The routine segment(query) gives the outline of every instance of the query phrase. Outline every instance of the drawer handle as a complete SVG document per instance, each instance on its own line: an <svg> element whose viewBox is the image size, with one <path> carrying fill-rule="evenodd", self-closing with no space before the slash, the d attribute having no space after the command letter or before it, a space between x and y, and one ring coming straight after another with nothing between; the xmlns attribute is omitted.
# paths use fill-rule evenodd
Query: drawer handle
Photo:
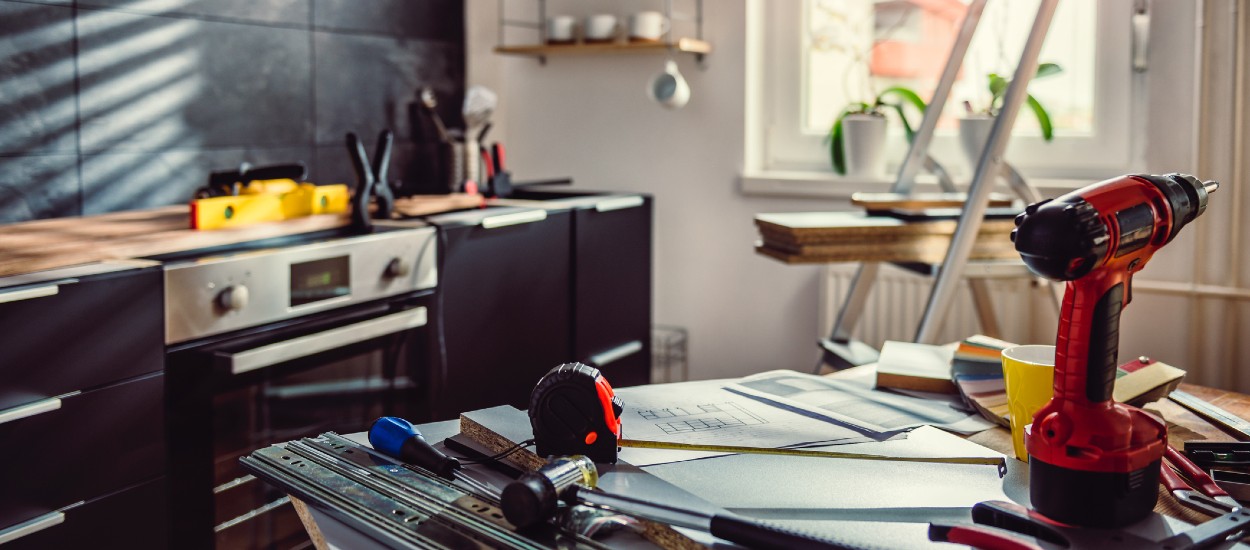
<svg viewBox="0 0 1250 550"><path fill-rule="evenodd" d="M603 367L610 363L617 361L642 350L643 346L641 341L635 340L593 355L589 359L594 366Z"/></svg>
<svg viewBox="0 0 1250 550"><path fill-rule="evenodd" d="M532 210L526 211L499 215L486 217L481 222L481 226L485 229L489 229L535 222L545 220L547 216L546 210Z"/></svg>
<svg viewBox="0 0 1250 550"><path fill-rule="evenodd" d="M59 525L65 521L65 514L59 511L43 515L0 531L0 544L8 543L49 528Z"/></svg>
<svg viewBox="0 0 1250 550"><path fill-rule="evenodd" d="M645 203L642 196L628 196L603 200L596 203L594 208L599 212L605 212L630 208L641 206Z"/></svg>
<svg viewBox="0 0 1250 550"><path fill-rule="evenodd" d="M62 404L62 400L58 398L50 398L0 411L0 424L4 424L10 422L44 413L60 409Z"/></svg>
<svg viewBox="0 0 1250 550"><path fill-rule="evenodd" d="M271 366L288 361L343 347L375 338L425 325L427 321L426 307L419 307L409 310L263 346L232 354L226 353L218 354L229 362L232 374L238 374Z"/></svg>
<svg viewBox="0 0 1250 550"><path fill-rule="evenodd" d="M0 304L27 300L55 295L59 293L60 284L56 284L23 289L0 294Z"/></svg>

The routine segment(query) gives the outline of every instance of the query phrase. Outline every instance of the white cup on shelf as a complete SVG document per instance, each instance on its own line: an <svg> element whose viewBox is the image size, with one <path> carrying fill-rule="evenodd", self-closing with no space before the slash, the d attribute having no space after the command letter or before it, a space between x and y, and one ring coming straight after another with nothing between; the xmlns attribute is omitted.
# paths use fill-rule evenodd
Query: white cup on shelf
<svg viewBox="0 0 1250 550"><path fill-rule="evenodd" d="M617 16L610 14L595 14L585 17L583 27L583 33L584 39L588 42L610 42L616 39L618 29L618 25Z"/></svg>
<svg viewBox="0 0 1250 550"><path fill-rule="evenodd" d="M570 15L555 15L548 17L546 24L546 41L549 43L572 43L576 41L576 18Z"/></svg>
<svg viewBox="0 0 1250 550"><path fill-rule="evenodd" d="M643 11L632 14L629 19L629 38L634 41L660 41L670 29L670 22L663 13L656 11Z"/></svg>

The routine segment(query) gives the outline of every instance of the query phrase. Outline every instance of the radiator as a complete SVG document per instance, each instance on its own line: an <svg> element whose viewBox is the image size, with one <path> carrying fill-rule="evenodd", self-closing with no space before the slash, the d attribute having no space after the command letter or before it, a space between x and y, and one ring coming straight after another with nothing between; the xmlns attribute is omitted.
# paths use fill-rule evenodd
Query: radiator
<svg viewBox="0 0 1250 550"><path fill-rule="evenodd" d="M880 270L861 319L852 333L853 337L879 349L886 340L913 341L935 279L885 264ZM1053 342L1055 322L1053 302L1028 279L988 279L994 310L1004 339L1017 342ZM856 270L856 264L835 264L822 268L820 286L820 337L827 337L847 296ZM954 342L982 332L970 291L965 283L960 288L951 308L939 323L938 342Z"/></svg>

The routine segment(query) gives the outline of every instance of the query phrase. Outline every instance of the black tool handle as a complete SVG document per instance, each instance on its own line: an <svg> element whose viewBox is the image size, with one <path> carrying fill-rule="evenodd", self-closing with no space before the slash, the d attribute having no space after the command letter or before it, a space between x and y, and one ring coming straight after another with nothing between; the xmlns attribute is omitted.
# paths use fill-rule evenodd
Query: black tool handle
<svg viewBox="0 0 1250 550"><path fill-rule="evenodd" d="M306 175L306 169L303 163L295 163L274 165L250 168L243 172L243 182L251 181L279 179L289 179L297 181L302 181Z"/></svg>
<svg viewBox="0 0 1250 550"><path fill-rule="evenodd" d="M388 129L380 132L377 142L373 159L372 171L374 175L374 185L373 194L377 197L378 207L373 217L380 219L390 219L394 203L394 197L388 181L388 174L393 146L393 132Z"/></svg>
<svg viewBox="0 0 1250 550"><path fill-rule="evenodd" d="M374 175L368 162L367 155L361 142L355 133L348 133L346 137L348 152L357 180L356 190L352 200L352 226L359 230L369 229L372 225L368 209L373 194L374 180Z"/></svg>
<svg viewBox="0 0 1250 550"><path fill-rule="evenodd" d="M800 550L857 549L866 547L861 545L803 531L729 515L716 515L711 518L709 532L715 536L754 549Z"/></svg>

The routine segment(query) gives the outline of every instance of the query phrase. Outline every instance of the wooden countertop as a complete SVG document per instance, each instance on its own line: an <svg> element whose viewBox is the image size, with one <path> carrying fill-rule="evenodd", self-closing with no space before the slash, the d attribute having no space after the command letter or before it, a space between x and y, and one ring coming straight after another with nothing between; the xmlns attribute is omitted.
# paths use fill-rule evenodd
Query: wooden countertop
<svg viewBox="0 0 1250 550"><path fill-rule="evenodd" d="M345 227L351 222L348 214L326 214L233 228L200 231L189 229L188 206L180 205L151 209L120 212L92 216L48 219L0 226L0 277L109 260L137 258ZM479 206L483 201L480 195L453 194L449 195L405 197L396 200L395 211L399 216L415 216Z"/></svg>
<svg viewBox="0 0 1250 550"><path fill-rule="evenodd" d="M258 224L245 227L203 231L189 229L187 206L172 206L153 209L120 212L94 216L50 219L0 226L0 277L114 259L136 258L186 250L233 244L266 238L337 228L347 225L350 220L346 214L318 215L278 222Z"/></svg>

